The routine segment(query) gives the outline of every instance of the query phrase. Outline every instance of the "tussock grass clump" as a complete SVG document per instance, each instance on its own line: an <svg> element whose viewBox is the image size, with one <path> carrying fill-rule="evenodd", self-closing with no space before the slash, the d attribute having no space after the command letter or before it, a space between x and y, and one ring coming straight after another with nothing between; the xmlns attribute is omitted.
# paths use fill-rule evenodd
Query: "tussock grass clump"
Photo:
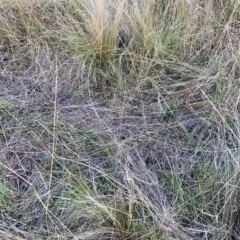
<svg viewBox="0 0 240 240"><path fill-rule="evenodd" d="M239 239L240 231L239 208L239 171L240 127L239 106L240 98L239 49L240 6L238 1L180 0L176 1L150 0L117 1L101 0L42 1L2 0L0 4L0 215L0 238L21 240L52 239L80 240L109 239L135 240L180 239Z"/></svg>
<svg viewBox="0 0 240 240"><path fill-rule="evenodd" d="M115 51L116 47L116 42L118 38L119 29L122 18L125 1L123 1L120 3L111 3L111 1L102 1L104 0L96 1L91 1L73 2L71 7L64 15L59 21L59 26L61 30L63 35L63 39L65 38L70 49L81 58L90 58L101 63L110 59Z"/></svg>

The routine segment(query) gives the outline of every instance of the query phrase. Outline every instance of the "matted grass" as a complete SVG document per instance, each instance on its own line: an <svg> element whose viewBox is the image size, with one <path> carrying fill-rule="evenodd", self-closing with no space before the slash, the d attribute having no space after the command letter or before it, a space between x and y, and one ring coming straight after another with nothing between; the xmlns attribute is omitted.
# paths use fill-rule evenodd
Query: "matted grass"
<svg viewBox="0 0 240 240"><path fill-rule="evenodd" d="M101 239L142 240L204 239L235 240L240 239L239 203L240 135L240 66L239 62L240 50L240 8L239 1L180 0L176 1L150 0L117 1L103 0L40 1L32 0L1 0L0 5L0 217L0 238L22 240L60 239L89 240Z"/></svg>

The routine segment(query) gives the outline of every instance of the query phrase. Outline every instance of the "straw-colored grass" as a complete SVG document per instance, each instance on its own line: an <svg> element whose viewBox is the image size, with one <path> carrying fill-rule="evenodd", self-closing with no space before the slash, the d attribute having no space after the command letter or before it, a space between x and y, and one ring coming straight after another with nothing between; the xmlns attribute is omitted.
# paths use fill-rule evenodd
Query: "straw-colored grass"
<svg viewBox="0 0 240 240"><path fill-rule="evenodd" d="M240 6L239 1L179 0L134 0L130 1L88 0L53 1L47 0L0 0L0 228L0 238L22 240L60 239L89 240L101 239L142 240L210 239L227 240L240 239L240 193L239 189L240 179L240 90Z"/></svg>

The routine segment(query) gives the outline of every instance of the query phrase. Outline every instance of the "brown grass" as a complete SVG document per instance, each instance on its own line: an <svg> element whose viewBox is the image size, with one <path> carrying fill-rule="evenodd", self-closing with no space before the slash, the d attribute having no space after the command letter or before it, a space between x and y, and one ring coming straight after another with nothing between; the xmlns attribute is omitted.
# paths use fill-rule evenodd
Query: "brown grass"
<svg viewBox="0 0 240 240"><path fill-rule="evenodd" d="M240 83L239 46L240 6L238 1L192 1L182 0L120 1L96 0L47 1L1 0L0 5L0 199L0 238L5 239L29 240L44 239L81 239L92 240L99 239L146 240L201 239L238 240L240 233L239 210L239 173L240 127L239 119Z"/></svg>

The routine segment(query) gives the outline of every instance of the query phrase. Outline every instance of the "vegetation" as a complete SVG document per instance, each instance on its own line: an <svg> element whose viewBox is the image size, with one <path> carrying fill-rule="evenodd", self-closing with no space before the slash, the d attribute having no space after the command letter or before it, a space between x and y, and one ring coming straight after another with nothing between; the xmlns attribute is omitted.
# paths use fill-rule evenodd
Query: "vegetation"
<svg viewBox="0 0 240 240"><path fill-rule="evenodd" d="M99 239L108 240L187 240L192 239L235 240L240 239L240 65L240 5L238 0L223 1L219 0L147 0L118 1L106 0L40 0L0 0L0 219L0 238L18 240L54 239L93 240Z"/></svg>

